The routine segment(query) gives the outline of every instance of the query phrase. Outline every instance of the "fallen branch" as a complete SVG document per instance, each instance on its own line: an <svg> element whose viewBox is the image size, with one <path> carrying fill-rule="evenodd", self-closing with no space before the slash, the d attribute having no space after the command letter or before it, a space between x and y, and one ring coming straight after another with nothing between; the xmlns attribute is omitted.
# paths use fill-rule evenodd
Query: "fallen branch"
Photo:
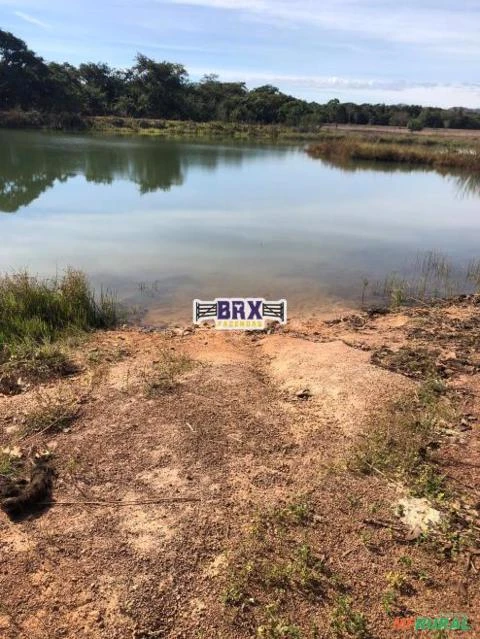
<svg viewBox="0 0 480 639"><path fill-rule="evenodd" d="M46 506L77 506L75 505L83 506L87 505L94 506L129 506L134 505L157 504L169 502L198 502L202 500L197 497L169 497L165 498L161 498L152 500L124 501L119 500L107 501L61 501L43 502L39 505Z"/></svg>
<svg viewBox="0 0 480 639"><path fill-rule="evenodd" d="M362 522L368 525L379 527L390 528L403 531L404 527L393 522L386 521L375 519L363 519Z"/></svg>

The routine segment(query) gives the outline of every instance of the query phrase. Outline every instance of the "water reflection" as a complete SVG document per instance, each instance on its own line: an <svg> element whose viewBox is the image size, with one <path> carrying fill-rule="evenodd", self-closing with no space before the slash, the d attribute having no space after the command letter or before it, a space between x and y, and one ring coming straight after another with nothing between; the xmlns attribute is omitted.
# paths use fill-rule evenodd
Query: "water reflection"
<svg viewBox="0 0 480 639"><path fill-rule="evenodd" d="M338 169L348 173L353 173L365 171L373 171L387 173L430 173L434 172L449 179L454 185L459 196L466 197L475 197L480 196L480 174L445 168L446 167L438 168L414 164L372 161L370 160L354 160L338 158L325 158L317 160L326 166Z"/></svg>
<svg viewBox="0 0 480 639"><path fill-rule="evenodd" d="M160 140L121 138L102 138L26 132L0 131L0 211L13 213L30 204L57 181L64 182L75 175L83 175L88 182L107 185L121 179L128 180L138 185L140 193L144 194L160 190L167 191L173 186L181 186L189 169L199 167L212 172L220 165L240 165L244 159L262 151L248 148L202 144L192 145L173 144Z"/></svg>
<svg viewBox="0 0 480 639"><path fill-rule="evenodd" d="M0 130L0 210L22 214L0 216L0 272L26 268L47 277L69 265L84 270L95 285L115 289L126 303L155 314L155 320L189 318L192 298L259 295L271 299L288 297L291 313L308 312L336 301L360 301L365 282L383 281L386 273L397 272L410 280L408 265L420 251L436 249L449 257L456 269L479 257L480 223L478 212L478 180L464 175L444 176L424 168L362 163L343 165L312 160L301 148L254 145L169 142L156 139L70 135ZM456 186L470 197L458 197Z"/></svg>
<svg viewBox="0 0 480 639"><path fill-rule="evenodd" d="M464 174L454 178L459 194L466 197L476 197L480 196L480 174Z"/></svg>

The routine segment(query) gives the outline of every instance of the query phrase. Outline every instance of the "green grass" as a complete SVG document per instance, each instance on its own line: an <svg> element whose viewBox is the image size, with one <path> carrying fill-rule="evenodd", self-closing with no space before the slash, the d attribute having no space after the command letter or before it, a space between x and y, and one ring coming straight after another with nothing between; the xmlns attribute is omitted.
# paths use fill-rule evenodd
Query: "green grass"
<svg viewBox="0 0 480 639"><path fill-rule="evenodd" d="M85 276L82 272L69 269L63 276L48 280L29 275L26 271L11 275L5 275L0 278L0 348L9 348L25 342L42 343L53 341L70 329L84 330L114 327L118 318L117 306L112 296L101 293L97 299Z"/></svg>
<svg viewBox="0 0 480 639"><path fill-rule="evenodd" d="M14 465L12 459L9 455L2 452L0 455L0 476L9 476L14 474Z"/></svg>
<svg viewBox="0 0 480 639"><path fill-rule="evenodd" d="M148 397L153 397L172 392L177 388L181 376L191 370L195 365L192 359L184 354L175 352L164 348L160 353L158 359L154 362L152 367L145 375L145 392Z"/></svg>
<svg viewBox="0 0 480 639"><path fill-rule="evenodd" d="M307 130L296 127L290 127L282 125L270 125L212 121L208 122L199 122L180 120L166 120L107 116L97 117L88 118L89 125L93 132L121 134L129 135L134 134L138 135L173 139L178 138L193 138L251 140L262 142L315 140L320 133L321 128L317 126Z"/></svg>
<svg viewBox="0 0 480 639"><path fill-rule="evenodd" d="M227 616L235 626L251 629L251 635L270 639L283 638L313 639L318 637L313 612L328 602L332 593L344 588L339 579L330 569L318 547L318 541L313 510L306 500L299 499L287 505L276 507L257 513L249 530L243 535L230 559L223 598Z"/></svg>
<svg viewBox="0 0 480 639"><path fill-rule="evenodd" d="M350 597L342 595L338 597L332 616L330 624L331 629L334 636L339 638L350 637L360 639L367 639L370 635L368 631L365 616L361 613L354 610L352 606L352 601Z"/></svg>
<svg viewBox="0 0 480 639"><path fill-rule="evenodd" d="M61 375L73 372L73 365L60 346L60 342L70 335L96 329L107 329L115 326L119 319L118 307L114 296L102 292L96 297L83 272L68 269L63 276L52 279L44 279L30 275L27 271L0 277L0 377L5 380L19 374L27 378L44 379L52 375Z"/></svg>
<svg viewBox="0 0 480 639"><path fill-rule="evenodd" d="M434 460L434 453L442 428L458 419L457 412L445 395L444 386L436 378L425 382L417 389L388 404L373 415L365 430L357 440L350 463L352 468L366 474L377 471L410 487L413 494L417 496L443 500L447 491L445 480Z"/></svg>

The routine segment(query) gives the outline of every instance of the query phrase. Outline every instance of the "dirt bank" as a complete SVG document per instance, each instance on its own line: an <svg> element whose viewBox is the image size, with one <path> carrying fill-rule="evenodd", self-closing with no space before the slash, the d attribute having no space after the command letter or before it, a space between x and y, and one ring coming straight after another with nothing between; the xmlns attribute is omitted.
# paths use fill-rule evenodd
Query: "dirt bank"
<svg viewBox="0 0 480 639"><path fill-rule="evenodd" d="M378 315L358 314L308 322L292 321L286 329L268 334L221 333L205 328L151 332L135 328L94 334L74 352L77 373L42 385L20 384L23 393L0 397L0 442L9 463L26 464L38 452L49 452L56 474L52 504L17 522L0 513L1 574L0 637L7 639L213 638L288 637L392 637L394 618L409 616L437 616L447 611L464 613L473 629L478 629L480 550L478 545L480 376L479 340L480 304L476 297L445 304ZM445 495L422 494L441 516L440 529L418 533L402 515L398 500L409 497L408 481L376 469L363 475L350 464L360 437L391 401L415 392L428 376L442 380L442 400L456 406L440 425L442 434L429 456L445 480ZM53 402L75 404L67 425L32 421L32 413ZM457 631L454 636L473 636Z"/></svg>

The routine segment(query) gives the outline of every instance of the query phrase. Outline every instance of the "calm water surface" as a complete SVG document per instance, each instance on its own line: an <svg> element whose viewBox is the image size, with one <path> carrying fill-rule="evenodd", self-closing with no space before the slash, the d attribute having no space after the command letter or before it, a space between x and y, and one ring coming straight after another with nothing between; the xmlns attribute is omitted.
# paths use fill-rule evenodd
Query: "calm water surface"
<svg viewBox="0 0 480 639"><path fill-rule="evenodd" d="M463 265L480 255L480 199L478 189L467 188L461 178L426 171L374 169L362 164L347 170L308 158L303 148L159 141L154 139L85 136L16 131L0 131L0 272L24 268L48 276L70 265L85 270L96 284L115 288L123 300L149 310L147 322L190 318L193 297L241 296L288 297L291 313L310 313L335 303L352 305L360 300L363 278L380 279L392 271L405 269L420 252L434 249L448 255L455 264Z"/></svg>

